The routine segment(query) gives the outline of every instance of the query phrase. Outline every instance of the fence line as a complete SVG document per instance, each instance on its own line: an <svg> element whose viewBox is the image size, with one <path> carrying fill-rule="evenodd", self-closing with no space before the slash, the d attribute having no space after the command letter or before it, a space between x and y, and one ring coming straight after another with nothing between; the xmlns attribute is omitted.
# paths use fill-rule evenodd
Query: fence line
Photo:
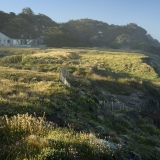
<svg viewBox="0 0 160 160"><path fill-rule="evenodd" d="M99 104L106 109L111 110L109 111L120 110L132 110L132 108L130 108L123 103L121 102L115 102L103 101L99 101Z"/></svg>
<svg viewBox="0 0 160 160"><path fill-rule="evenodd" d="M132 108L130 108L123 103L118 101L118 102L103 101L105 100L101 101L99 99L98 104L102 107L103 107L109 111L120 110L132 110ZM61 68L59 72L59 79L62 83L63 84L69 87L71 87L71 84L68 82L67 77L68 79L71 75L69 72L64 69Z"/></svg>

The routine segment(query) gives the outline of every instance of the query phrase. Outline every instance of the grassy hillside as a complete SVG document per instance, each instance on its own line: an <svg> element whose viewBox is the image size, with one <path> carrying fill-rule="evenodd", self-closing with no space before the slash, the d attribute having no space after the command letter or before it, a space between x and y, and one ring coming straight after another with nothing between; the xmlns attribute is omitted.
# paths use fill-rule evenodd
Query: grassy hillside
<svg viewBox="0 0 160 160"><path fill-rule="evenodd" d="M0 155L1 159L91 159L117 159L121 157L121 159L137 158L148 159L160 159L159 147L160 141L160 131L155 125L153 117L148 114L146 106L154 111L157 109L153 103L145 103L147 98L154 97L154 100L159 98L160 94L160 56L149 53L144 53L136 51L123 51L96 49L67 49L54 49L50 48L46 49L10 48L0 48L0 79L1 83L0 88L0 130L1 144ZM74 76L70 82L72 87L65 87L59 80L59 72L60 68L64 68ZM105 100L109 104L117 104L127 106L128 110L116 110L112 111L96 102ZM160 115L156 111L157 120ZM45 119L43 116L45 112Z"/></svg>

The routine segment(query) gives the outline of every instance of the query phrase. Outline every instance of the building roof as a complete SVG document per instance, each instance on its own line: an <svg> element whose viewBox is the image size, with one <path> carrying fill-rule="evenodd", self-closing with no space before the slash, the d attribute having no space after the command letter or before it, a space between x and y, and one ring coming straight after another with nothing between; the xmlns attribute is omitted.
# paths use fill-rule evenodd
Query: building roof
<svg viewBox="0 0 160 160"><path fill-rule="evenodd" d="M11 39L11 38L1 32L0 31L0 36L4 36L10 39Z"/></svg>

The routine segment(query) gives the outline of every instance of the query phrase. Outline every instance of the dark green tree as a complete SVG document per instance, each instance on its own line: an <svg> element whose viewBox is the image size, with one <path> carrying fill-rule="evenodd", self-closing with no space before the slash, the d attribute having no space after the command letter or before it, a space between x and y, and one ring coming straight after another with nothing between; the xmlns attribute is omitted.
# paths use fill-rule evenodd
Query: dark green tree
<svg viewBox="0 0 160 160"><path fill-rule="evenodd" d="M34 12L30 9L32 8L27 7L22 9L22 14L27 14L34 15Z"/></svg>

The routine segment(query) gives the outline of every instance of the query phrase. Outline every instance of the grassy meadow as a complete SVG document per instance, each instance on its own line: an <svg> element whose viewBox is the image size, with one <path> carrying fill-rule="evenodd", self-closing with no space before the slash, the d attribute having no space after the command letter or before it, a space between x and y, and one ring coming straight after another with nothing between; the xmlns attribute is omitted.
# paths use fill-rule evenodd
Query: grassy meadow
<svg viewBox="0 0 160 160"><path fill-rule="evenodd" d="M133 158L133 154L138 157L139 155L144 159L160 159L160 153L158 152L160 141L160 130L152 123L148 117L134 118L138 116L138 111L133 112L125 111L118 111L111 113L97 105L93 97L94 95L98 96L100 89L115 95L129 95L135 89L145 92L153 90L160 95L160 56L149 53L145 53L138 51L121 51L100 49L78 48L63 48L59 49L55 48L48 48L44 49L34 48L6 48L4 47L0 49L0 137L1 141L0 148L0 159L13 160L25 160L78 159L94 160L107 159L126 159ZM64 86L59 80L59 71L62 67L74 75L75 79L73 86L69 88Z"/></svg>

